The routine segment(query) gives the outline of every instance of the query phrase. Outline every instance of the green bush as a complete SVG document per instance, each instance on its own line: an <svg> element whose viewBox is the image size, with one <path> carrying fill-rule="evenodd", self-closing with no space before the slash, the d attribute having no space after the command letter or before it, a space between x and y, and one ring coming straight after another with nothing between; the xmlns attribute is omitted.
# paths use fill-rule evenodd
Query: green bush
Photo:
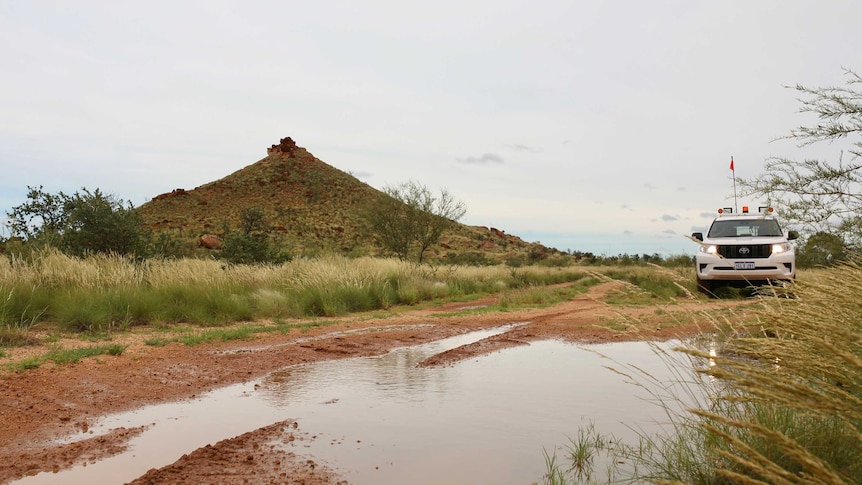
<svg viewBox="0 0 862 485"><path fill-rule="evenodd" d="M28 201L14 208L7 213L12 221L11 228L14 235L38 246L55 246L70 254L81 255L92 253L111 253L144 256L149 243L150 234L145 228L139 215L134 209L133 205L113 196L104 194L98 189L91 191L85 188L71 195L60 192L56 194L45 193L41 187L28 187Z"/></svg>
<svg viewBox="0 0 862 485"><path fill-rule="evenodd" d="M229 262L236 264L248 264L269 262L271 258L270 247L266 234L258 234L252 235L237 233L232 233L225 238L224 245L220 253L220 257Z"/></svg>
<svg viewBox="0 0 862 485"><path fill-rule="evenodd" d="M818 232L805 238L804 244L797 248L797 265L801 268L826 267L836 265L849 259L850 255L846 248L846 244L842 235L825 232Z"/></svg>
<svg viewBox="0 0 862 485"><path fill-rule="evenodd" d="M455 265L478 266L490 266L498 263L493 260L488 258L484 253L474 252L457 253L451 252L446 254L442 261L443 264Z"/></svg>
<svg viewBox="0 0 862 485"><path fill-rule="evenodd" d="M226 236L220 254L220 258L234 264L249 264L268 263L279 264L291 260L291 255L278 245L272 243L268 235L269 227L265 220L263 211L259 208L244 209L240 216L240 226L238 230L233 231L226 225L225 230Z"/></svg>

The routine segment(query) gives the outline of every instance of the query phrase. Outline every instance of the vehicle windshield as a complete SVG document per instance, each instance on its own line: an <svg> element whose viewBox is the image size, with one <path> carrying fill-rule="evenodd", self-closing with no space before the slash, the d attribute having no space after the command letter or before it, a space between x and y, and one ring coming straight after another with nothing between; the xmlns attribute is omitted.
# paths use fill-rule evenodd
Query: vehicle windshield
<svg viewBox="0 0 862 485"><path fill-rule="evenodd" d="M782 231L777 221L772 219L758 219L756 220L716 220L710 228L708 235L709 238L724 237L771 237L782 236Z"/></svg>

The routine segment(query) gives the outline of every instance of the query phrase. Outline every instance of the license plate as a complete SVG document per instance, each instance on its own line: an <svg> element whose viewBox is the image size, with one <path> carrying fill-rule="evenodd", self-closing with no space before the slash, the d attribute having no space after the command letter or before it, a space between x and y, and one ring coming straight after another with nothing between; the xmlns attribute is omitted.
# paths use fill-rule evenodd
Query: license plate
<svg viewBox="0 0 862 485"><path fill-rule="evenodd" d="M751 270L755 269L755 263L753 262L735 262L733 267L737 270Z"/></svg>

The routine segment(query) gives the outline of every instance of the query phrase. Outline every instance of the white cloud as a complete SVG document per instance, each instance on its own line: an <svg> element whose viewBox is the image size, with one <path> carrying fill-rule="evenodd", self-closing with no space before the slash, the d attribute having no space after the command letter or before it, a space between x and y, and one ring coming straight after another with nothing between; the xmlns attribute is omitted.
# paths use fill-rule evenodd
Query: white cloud
<svg viewBox="0 0 862 485"><path fill-rule="evenodd" d="M485 153L480 156L471 156L463 158L457 158L458 162L469 164L475 164L498 163L503 163L503 158L497 154L489 153Z"/></svg>
<svg viewBox="0 0 862 485"><path fill-rule="evenodd" d="M524 152L536 154L544 152L542 148L532 147L524 145L518 144L511 145L505 145L514 151L519 152Z"/></svg>

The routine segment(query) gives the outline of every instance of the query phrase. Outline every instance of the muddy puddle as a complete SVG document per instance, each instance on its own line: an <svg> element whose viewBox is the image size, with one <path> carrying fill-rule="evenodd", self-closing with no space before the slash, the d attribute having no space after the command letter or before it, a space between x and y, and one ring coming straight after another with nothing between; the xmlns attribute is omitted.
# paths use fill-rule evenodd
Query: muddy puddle
<svg viewBox="0 0 862 485"><path fill-rule="evenodd" d="M307 438L284 444L291 451L326 464L354 484L402 483L423 484L456 483L528 484L541 479L545 471L544 450L551 451L567 444L580 428L594 425L597 430L624 438L636 439L635 429L649 433L658 431L667 419L665 410L654 402L654 396L606 368L630 364L653 376L660 387L681 378L647 343L639 342L581 346L554 341L536 342L436 368L417 368L417 364L433 355L507 330L477 332L420 346L398 349L382 357L348 359L289 367L256 381L226 387L191 400L143 408L135 411L105 417L86 432L64 441L90 438L119 427L145 427L145 431L131 440L128 452L55 474L44 473L15 482L22 484L126 483L151 469L165 466L196 449L282 420L295 420Z"/></svg>

